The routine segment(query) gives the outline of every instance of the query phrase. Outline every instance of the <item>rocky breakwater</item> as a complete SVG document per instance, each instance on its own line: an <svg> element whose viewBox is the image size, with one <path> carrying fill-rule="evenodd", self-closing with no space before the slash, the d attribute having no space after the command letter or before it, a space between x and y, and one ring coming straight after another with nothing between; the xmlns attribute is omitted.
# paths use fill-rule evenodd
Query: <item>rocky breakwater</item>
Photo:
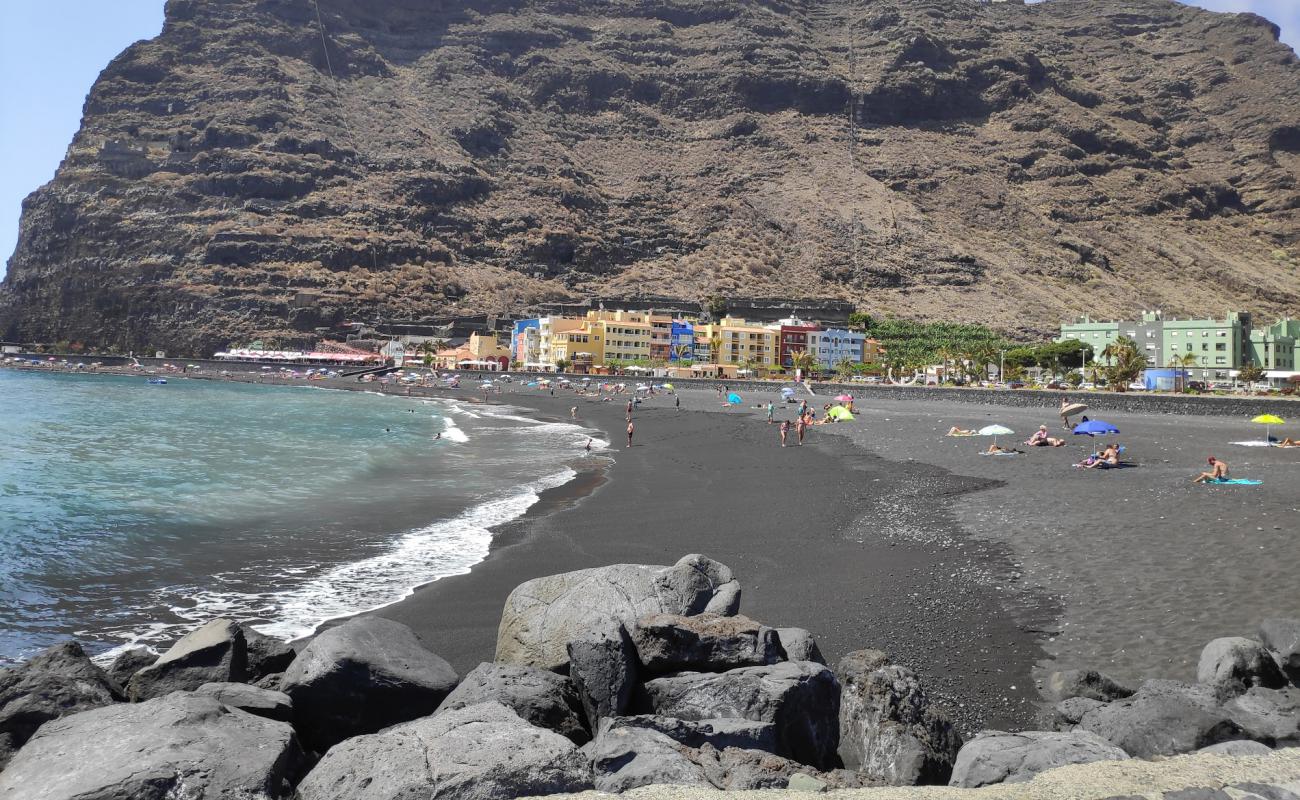
<svg viewBox="0 0 1300 800"><path fill-rule="evenodd" d="M739 614L740 586L726 566L694 554L671 566L617 565L539 578L516 587L505 605L495 661L482 663L462 679L405 626L377 617L358 617L319 635L298 652L229 620L213 620L179 641L159 657L131 650L104 672L71 642L0 674L0 740L5 746L0 798L7 800L260 797L305 800L381 800L420 796L484 800L670 784L707 790L847 788L939 784L966 787L1023 781L1058 766L1171 755L1209 747L1232 756L1300 743L1294 668L1300 650L1300 621L1265 622L1260 639L1220 639L1206 647L1197 686L1154 680L1133 691L1093 672L1060 673L1052 679L1058 730L1014 733L986 731L967 744L929 699L917 675L875 650L854 651L829 668L807 630L770 627Z"/></svg>

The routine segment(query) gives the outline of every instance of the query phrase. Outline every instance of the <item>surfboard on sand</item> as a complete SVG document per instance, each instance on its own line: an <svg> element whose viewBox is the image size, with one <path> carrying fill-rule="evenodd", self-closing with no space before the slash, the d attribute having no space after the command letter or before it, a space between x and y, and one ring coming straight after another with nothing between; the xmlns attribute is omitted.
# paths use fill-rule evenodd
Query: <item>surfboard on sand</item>
<svg viewBox="0 0 1300 800"><path fill-rule="evenodd" d="M1077 403L1073 403L1061 409L1060 414L1063 416L1067 417L1080 414L1088 409L1087 404Z"/></svg>

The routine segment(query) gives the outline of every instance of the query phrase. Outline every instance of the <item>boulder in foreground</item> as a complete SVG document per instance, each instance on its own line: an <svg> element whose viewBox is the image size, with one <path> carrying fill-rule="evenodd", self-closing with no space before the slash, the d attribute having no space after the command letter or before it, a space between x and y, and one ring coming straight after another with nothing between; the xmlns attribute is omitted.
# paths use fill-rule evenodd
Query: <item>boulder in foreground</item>
<svg viewBox="0 0 1300 800"><path fill-rule="evenodd" d="M776 630L760 624L742 615L728 616L712 613L705 613L692 616L665 613L648 615L637 620L630 632L640 664L648 671L662 673L685 670L718 672L740 667L770 665L785 659Z"/></svg>
<svg viewBox="0 0 1300 800"><path fill-rule="evenodd" d="M212 697L225 706L269 719L286 722L292 721L292 703L290 698L281 692L265 689L242 683L208 683L195 690L197 695Z"/></svg>
<svg viewBox="0 0 1300 800"><path fill-rule="evenodd" d="M568 668L567 644L608 625L611 618L629 627L640 617L660 613L694 615L706 612L733 614L739 609L740 587L728 567L701 555L687 555L671 567L623 564L594 568L533 579L518 586L508 595L499 627L495 661L562 671Z"/></svg>
<svg viewBox="0 0 1300 800"><path fill-rule="evenodd" d="M116 703L123 700L117 685L86 656L79 644L69 641L46 649L22 665L0 671L0 770L4 769L6 761L46 722L68 715Z"/></svg>
<svg viewBox="0 0 1300 800"><path fill-rule="evenodd" d="M1100 706L1082 715L1079 727L1097 734L1136 758L1150 758L1188 753L1218 743L1248 737L1219 704L1215 690L1211 687L1164 680L1152 680L1144 683L1133 696Z"/></svg>
<svg viewBox="0 0 1300 800"><path fill-rule="evenodd" d="M1300 620L1275 618L1265 620L1260 627L1260 636L1262 642L1268 650L1275 654L1283 670L1294 685L1300 686Z"/></svg>
<svg viewBox="0 0 1300 800"><path fill-rule="evenodd" d="M786 659L792 661L810 661L821 664L827 664L811 632L802 628L786 627L777 629L778 637L782 648L786 655Z"/></svg>
<svg viewBox="0 0 1300 800"><path fill-rule="evenodd" d="M289 797L291 783L301 765L301 753L290 725L224 707L213 698L179 692L137 704L120 704L88 711L46 723L0 775L0 797L48 800L146 800Z"/></svg>
<svg viewBox="0 0 1300 800"><path fill-rule="evenodd" d="M441 800L511 800L516 797L576 792L592 788L591 773L587 758L570 740L554 732L529 725L513 711L497 703L482 703L403 724L377 734L354 737L333 747L298 786L298 800L407 800L411 798L437 798Z"/></svg>
<svg viewBox="0 0 1300 800"><path fill-rule="evenodd" d="M144 647L132 647L125 650L118 655L106 671L109 677L120 687L125 691L129 684L131 678L140 670L157 662L159 655Z"/></svg>
<svg viewBox="0 0 1300 800"><path fill-rule="evenodd" d="M944 714L931 706L917 675L909 669L889 664L881 651L863 650L847 654L837 666L836 673L843 688L839 714L840 737L838 751L845 767L860 772L869 779L892 785L944 784L948 782L955 759L962 744L961 736Z"/></svg>
<svg viewBox="0 0 1300 800"><path fill-rule="evenodd" d="M1105 703L1134 695L1134 690L1097 671L1076 669L1052 672L1047 678L1046 687L1049 695L1057 701L1064 701L1074 698L1085 698Z"/></svg>
<svg viewBox="0 0 1300 800"><path fill-rule="evenodd" d="M603 626L574 641L569 642L566 649L569 659L569 674L581 699L587 720L594 730L599 719L623 714L628 708L638 680L638 665L634 646L623 625L615 620L608 620Z"/></svg>
<svg viewBox="0 0 1300 800"><path fill-rule="evenodd" d="M1106 760L1124 760L1129 758L1128 754L1095 734L1085 731L1062 733L1040 732L1006 733L998 731L985 731L964 745L958 754L949 783L953 787L974 788L1006 782L1010 783L1028 781L1041 772L1069 764L1080 764Z"/></svg>
<svg viewBox="0 0 1300 800"><path fill-rule="evenodd" d="M203 684L213 682L242 682L246 680L246 642L242 629L231 620L215 619L191 632L178 641L153 664L141 669L132 676L128 688L128 694L131 700L136 702L165 695L175 691L193 691Z"/></svg>
<svg viewBox="0 0 1300 800"><path fill-rule="evenodd" d="M467 674L439 707L438 714L486 702L497 702L511 709L530 724L557 732L579 745L589 741L591 737L583 723L582 704L571 680L553 672L536 668L494 663L482 663Z"/></svg>
<svg viewBox="0 0 1300 800"><path fill-rule="evenodd" d="M1213 640L1203 649L1198 665L1197 678L1199 683L1212 687L1224 695L1240 694L1253 687L1276 689L1286 685L1287 680L1274 658L1260 642L1242 637L1226 637Z"/></svg>
<svg viewBox="0 0 1300 800"><path fill-rule="evenodd" d="M358 617L321 633L300 653L285 673L280 689L293 700L295 724L307 747L320 752L347 738L377 731L388 726L432 714L457 683L457 674L445 660L424 648L411 630L400 623L378 617Z"/></svg>
<svg viewBox="0 0 1300 800"><path fill-rule="evenodd" d="M820 769L836 767L836 749L839 737L838 723L840 687L833 673L823 665L807 662L784 662L769 666L741 668L722 673L679 673L648 681L643 685L647 700L656 715L694 721L728 718L771 723L774 727L777 754Z"/></svg>
<svg viewBox="0 0 1300 800"><path fill-rule="evenodd" d="M1253 688L1225 704L1225 710L1232 720L1243 729L1250 738L1277 747L1300 747L1300 688L1287 687L1282 689Z"/></svg>
<svg viewBox="0 0 1300 800"><path fill-rule="evenodd" d="M247 623L240 626L245 636L247 657L247 680L251 682L285 671L296 657L296 652L287 642L260 632Z"/></svg>

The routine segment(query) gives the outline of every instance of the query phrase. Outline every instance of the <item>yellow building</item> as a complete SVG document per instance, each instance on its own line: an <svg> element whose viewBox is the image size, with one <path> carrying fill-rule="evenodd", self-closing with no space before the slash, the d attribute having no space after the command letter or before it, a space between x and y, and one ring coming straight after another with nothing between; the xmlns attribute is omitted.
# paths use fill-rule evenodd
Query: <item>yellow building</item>
<svg viewBox="0 0 1300 800"><path fill-rule="evenodd" d="M648 361L651 357L652 326L648 314L637 312L611 311L588 311L583 328L594 335L603 336L604 359L598 363Z"/></svg>
<svg viewBox="0 0 1300 800"><path fill-rule="evenodd" d="M709 344L708 357L713 364L742 366L749 365L751 369L773 368L776 364L779 331L775 331L759 325L749 324L742 318L726 317L719 322L696 327L697 343L701 341Z"/></svg>
<svg viewBox="0 0 1300 800"><path fill-rule="evenodd" d="M605 359L604 340L604 332L598 329L591 329L585 324L580 327L552 334L549 355L549 363L556 364L563 361L582 371L587 367L603 365Z"/></svg>
<svg viewBox="0 0 1300 800"><path fill-rule="evenodd" d="M459 347L439 351L433 358L438 369L470 369L499 371L508 369L510 362L510 349L501 344L493 337L473 333L465 343Z"/></svg>

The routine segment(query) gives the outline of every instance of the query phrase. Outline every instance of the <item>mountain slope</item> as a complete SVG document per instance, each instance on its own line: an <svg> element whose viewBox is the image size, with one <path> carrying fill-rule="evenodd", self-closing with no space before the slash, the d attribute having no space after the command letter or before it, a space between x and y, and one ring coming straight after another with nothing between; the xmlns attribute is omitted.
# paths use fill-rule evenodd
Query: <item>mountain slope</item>
<svg viewBox="0 0 1300 800"><path fill-rule="evenodd" d="M25 201L19 243L0 291L0 337L201 351L256 337L284 340L343 318L513 309L530 302L588 295L839 297L876 312L985 322L1007 329L1047 331L1068 313L1112 316L1148 308L1207 315L1238 307L1267 315L1300 309L1300 65L1269 23L1255 16L1214 14L1163 0L1053 0L1034 6L984 6L962 0L334 0L300 0L170 0L162 35L130 47L106 68L86 101L82 126L55 178Z"/></svg>

